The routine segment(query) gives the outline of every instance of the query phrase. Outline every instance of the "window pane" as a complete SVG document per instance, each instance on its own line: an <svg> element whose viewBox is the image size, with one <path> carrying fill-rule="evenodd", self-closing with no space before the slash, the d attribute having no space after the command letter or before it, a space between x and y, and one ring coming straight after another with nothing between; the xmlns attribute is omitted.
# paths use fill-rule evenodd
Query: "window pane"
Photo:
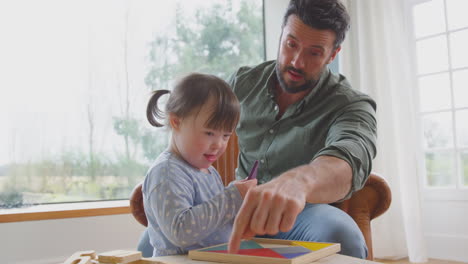
<svg viewBox="0 0 468 264"><path fill-rule="evenodd" d="M449 34L450 40L451 55L451 59L452 67L454 68L467 67L468 65L468 30L464 30L456 32Z"/></svg>
<svg viewBox="0 0 468 264"><path fill-rule="evenodd" d="M461 153L462 173L463 185L466 187L468 187L468 151L465 151Z"/></svg>
<svg viewBox="0 0 468 264"><path fill-rule="evenodd" d="M446 0L448 17L448 26L449 30L452 30L468 26L468 15L467 17L466 12L468 9L468 1L464 0Z"/></svg>
<svg viewBox="0 0 468 264"><path fill-rule="evenodd" d="M415 5L413 11L414 25L414 29L416 38L423 37L429 35L436 34L445 31L445 23L444 6L442 0L432 0L421 4Z"/></svg>
<svg viewBox="0 0 468 264"><path fill-rule="evenodd" d="M435 187L446 187L455 185L454 172L454 156L452 152L433 152L429 153L426 153L426 158L425 162L426 166L426 172L427 182L428 186Z"/></svg>
<svg viewBox="0 0 468 264"><path fill-rule="evenodd" d="M0 44L0 118L0 207L13 207L28 204L111 199L127 199L134 186L143 179L148 168L157 156L168 144L168 130L152 128L146 120L145 111L149 93L155 89L170 89L175 79L184 74L196 71L214 74L226 78L240 66L257 64L264 61L262 0L241 0L115 1L111 0L93 1L25 1L3 1L0 10L0 30L2 37Z"/></svg>
<svg viewBox="0 0 468 264"><path fill-rule="evenodd" d="M453 147L452 119L451 112L442 112L444 113L428 114L423 116L424 145L426 149L439 148L444 148Z"/></svg>
<svg viewBox="0 0 468 264"><path fill-rule="evenodd" d="M464 70L460 71L457 71L453 72L453 76L454 98L455 107L468 107L468 70Z"/></svg>
<svg viewBox="0 0 468 264"><path fill-rule="evenodd" d="M455 111L456 119L457 135L458 147L468 147L468 110L462 110L460 111Z"/></svg>
<svg viewBox="0 0 468 264"><path fill-rule="evenodd" d="M418 73L421 74L443 71L448 69L448 61L447 42L445 36L439 36L431 38L417 41L416 45L417 59Z"/></svg>
<svg viewBox="0 0 468 264"><path fill-rule="evenodd" d="M427 76L419 78L420 100L420 107L421 111L431 111L451 108L451 101L450 82L448 73L442 73L444 74L439 74Z"/></svg>

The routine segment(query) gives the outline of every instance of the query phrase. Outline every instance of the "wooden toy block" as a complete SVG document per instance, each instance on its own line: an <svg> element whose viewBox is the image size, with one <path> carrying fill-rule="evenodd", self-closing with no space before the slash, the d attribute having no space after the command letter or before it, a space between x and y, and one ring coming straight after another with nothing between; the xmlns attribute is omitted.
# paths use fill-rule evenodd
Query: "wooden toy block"
<svg viewBox="0 0 468 264"><path fill-rule="evenodd" d="M96 259L96 255L95 251L91 250L87 251L82 251L76 252L63 263L64 264L92 264L92 260Z"/></svg>
<svg viewBox="0 0 468 264"><path fill-rule="evenodd" d="M156 260L154 260L147 258L141 258L141 259L134 261L126 263L127 264L174 264L172 263L164 262ZM105 263L97 261L95 261L97 262L92 264L117 264L115 263Z"/></svg>
<svg viewBox="0 0 468 264"><path fill-rule="evenodd" d="M124 264L137 261L141 259L142 255L140 251L115 250L113 251L106 252L98 255L98 259L100 263L115 263Z"/></svg>
<svg viewBox="0 0 468 264"><path fill-rule="evenodd" d="M142 259L132 262L126 264L170 264L170 263L158 261L156 260L152 260L148 258L142 258Z"/></svg>

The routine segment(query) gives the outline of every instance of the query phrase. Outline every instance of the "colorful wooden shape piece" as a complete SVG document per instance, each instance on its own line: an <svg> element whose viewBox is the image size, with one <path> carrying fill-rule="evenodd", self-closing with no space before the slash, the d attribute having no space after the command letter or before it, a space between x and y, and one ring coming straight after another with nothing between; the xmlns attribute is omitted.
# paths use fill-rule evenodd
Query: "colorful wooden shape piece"
<svg viewBox="0 0 468 264"><path fill-rule="evenodd" d="M307 253L311 252L311 250L303 247L301 246L293 246L289 247L281 247L269 248L280 254L287 253Z"/></svg>
<svg viewBox="0 0 468 264"><path fill-rule="evenodd" d="M290 259L312 252L312 251L308 249L301 246L291 246L293 247L288 247L270 248L270 249L285 257L286 258Z"/></svg>
<svg viewBox="0 0 468 264"><path fill-rule="evenodd" d="M316 251L333 245L335 244L329 243L325 243L311 242L297 241L293 241L292 244L304 247L313 251Z"/></svg>
<svg viewBox="0 0 468 264"><path fill-rule="evenodd" d="M263 247L254 241L250 240L246 240L248 241L242 241L240 247L240 249L256 249L263 248ZM223 244L223 245L216 246L202 249L199 250L201 251L220 251L224 250L227 251L227 244Z"/></svg>
<svg viewBox="0 0 468 264"><path fill-rule="evenodd" d="M287 259L293 259L300 256L308 254L307 252L298 252L296 253L284 253L280 255L284 256Z"/></svg>
<svg viewBox="0 0 468 264"><path fill-rule="evenodd" d="M254 249L241 249L235 254L239 255L256 256L266 257L281 258L285 258L284 256L268 248L256 248ZM211 251L209 252L218 253L222 253L226 254L228 253L227 250L221 250L217 251Z"/></svg>

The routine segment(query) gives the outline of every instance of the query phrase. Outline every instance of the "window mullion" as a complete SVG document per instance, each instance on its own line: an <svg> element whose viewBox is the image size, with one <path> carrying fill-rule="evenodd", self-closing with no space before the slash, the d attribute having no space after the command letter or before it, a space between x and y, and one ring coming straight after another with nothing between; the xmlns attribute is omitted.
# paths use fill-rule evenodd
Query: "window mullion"
<svg viewBox="0 0 468 264"><path fill-rule="evenodd" d="M453 72L451 50L451 43L449 33L448 11L447 6L447 1L445 0L443 1L444 5L445 28L446 34L445 32L447 42L448 64L450 92L451 100L452 123L453 143L454 148L455 176L456 177L455 182L456 189L459 189L461 182L461 177L459 172L460 170L459 165L460 163L459 158L459 154L457 142L456 120L455 109L455 103L453 81Z"/></svg>

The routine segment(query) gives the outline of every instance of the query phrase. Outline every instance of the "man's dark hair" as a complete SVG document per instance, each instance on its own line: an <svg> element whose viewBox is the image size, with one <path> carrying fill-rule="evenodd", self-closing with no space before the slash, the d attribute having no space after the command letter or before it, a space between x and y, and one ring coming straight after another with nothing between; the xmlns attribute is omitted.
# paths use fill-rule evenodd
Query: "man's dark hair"
<svg viewBox="0 0 468 264"><path fill-rule="evenodd" d="M285 13L282 26L284 27L286 24L290 15L296 15L305 24L313 28L321 30L330 30L334 31L336 35L335 43L335 48L339 47L345 38L346 31L349 29L350 17L344 5L338 0L291 0Z"/></svg>

